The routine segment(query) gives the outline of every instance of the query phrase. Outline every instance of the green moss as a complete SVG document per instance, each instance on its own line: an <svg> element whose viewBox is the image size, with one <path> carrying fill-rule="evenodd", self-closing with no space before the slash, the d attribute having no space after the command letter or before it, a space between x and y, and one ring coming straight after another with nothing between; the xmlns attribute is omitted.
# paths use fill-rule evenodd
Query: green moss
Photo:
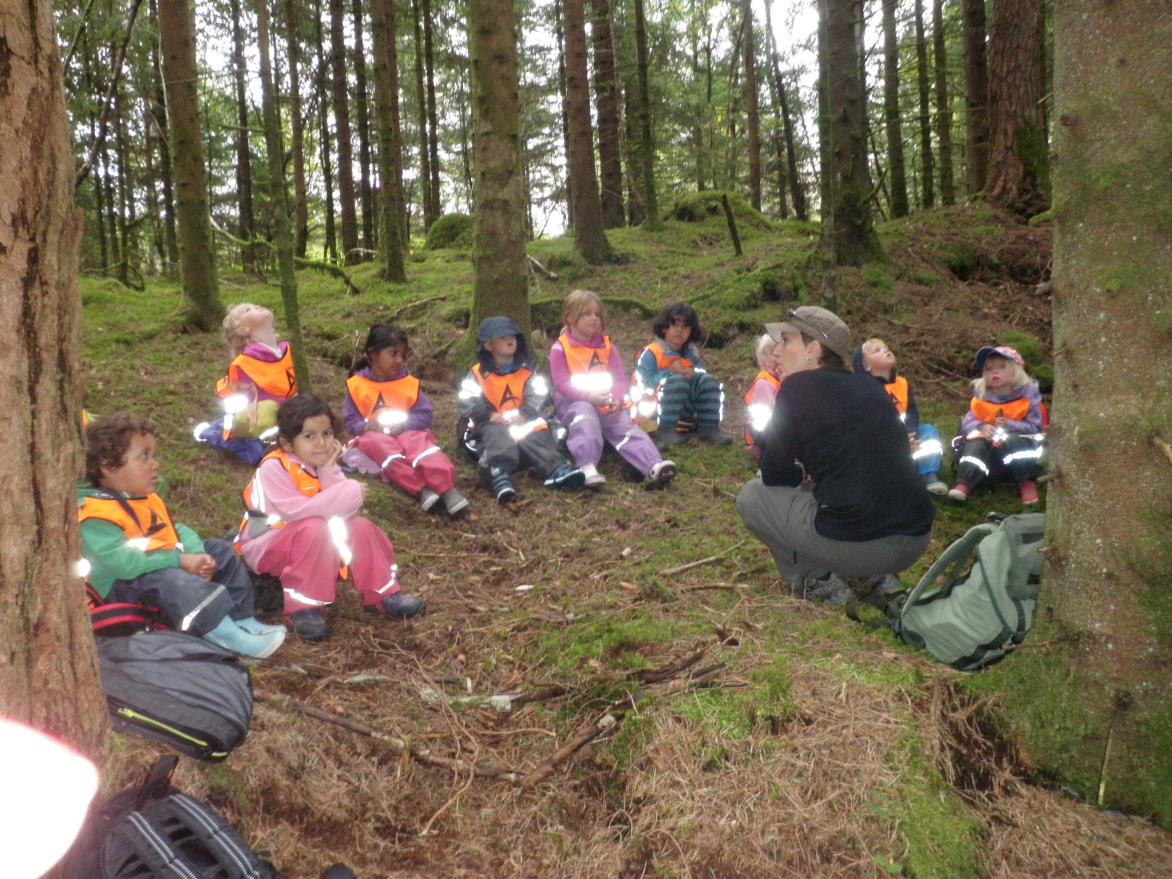
<svg viewBox="0 0 1172 879"><path fill-rule="evenodd" d="M671 205L665 215L669 219L685 222L698 222L714 217L723 217L722 197L727 197L734 216L738 224L744 224L760 229L770 229L772 224L761 213L750 205L740 193L715 190L709 190L702 192L692 192L679 195Z"/></svg>
<svg viewBox="0 0 1172 879"><path fill-rule="evenodd" d="M246 776L242 773L232 769L226 764L199 764L209 787L210 800L224 802L229 802L237 812L247 813L249 806L249 794L251 786Z"/></svg>
<svg viewBox="0 0 1172 879"><path fill-rule="evenodd" d="M593 664L618 669L640 668L649 664L643 653L649 648L669 642L676 636L678 628L674 621L657 619L641 612L630 612L624 615L608 615L587 622L575 623L545 635L540 641L539 649L546 662L563 673L576 670L583 665Z"/></svg>
<svg viewBox="0 0 1172 879"><path fill-rule="evenodd" d="M473 230L474 222L471 216L461 213L450 213L443 215L436 220L428 230L425 245L428 250L434 250L453 247L470 248L473 242Z"/></svg>

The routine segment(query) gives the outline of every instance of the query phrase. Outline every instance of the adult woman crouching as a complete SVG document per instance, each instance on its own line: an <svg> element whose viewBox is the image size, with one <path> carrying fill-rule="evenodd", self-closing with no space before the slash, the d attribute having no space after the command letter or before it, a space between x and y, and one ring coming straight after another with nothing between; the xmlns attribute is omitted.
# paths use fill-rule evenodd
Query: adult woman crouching
<svg viewBox="0 0 1172 879"><path fill-rule="evenodd" d="M782 575L797 595L841 605L856 594L886 590L883 575L898 573L916 561L928 548L934 508L909 455L907 433L888 397L871 376L852 374L845 365L852 347L849 327L832 312L812 305L790 310L784 323L767 324L765 330L777 341L783 380L765 436L759 476L746 484L735 502L746 526L768 546ZM844 578L874 578L863 582L849 582Z"/></svg>

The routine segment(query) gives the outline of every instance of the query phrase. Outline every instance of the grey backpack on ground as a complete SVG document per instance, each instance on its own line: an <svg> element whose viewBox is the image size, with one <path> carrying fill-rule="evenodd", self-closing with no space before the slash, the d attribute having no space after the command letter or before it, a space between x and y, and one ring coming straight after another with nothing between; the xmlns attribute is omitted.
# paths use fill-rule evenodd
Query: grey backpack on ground
<svg viewBox="0 0 1172 879"><path fill-rule="evenodd" d="M971 672L995 663L1024 640L1031 627L1036 606L1043 562L1040 550L1044 542L1045 514L1038 512L994 518L972 528L946 549L905 598L889 607L893 628L906 643L957 669Z"/></svg>

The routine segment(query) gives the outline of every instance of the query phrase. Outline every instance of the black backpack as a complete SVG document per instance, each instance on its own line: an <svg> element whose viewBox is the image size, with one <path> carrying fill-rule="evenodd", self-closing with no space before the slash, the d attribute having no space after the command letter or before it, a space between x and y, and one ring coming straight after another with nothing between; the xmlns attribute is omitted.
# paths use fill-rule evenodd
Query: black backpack
<svg viewBox="0 0 1172 879"><path fill-rule="evenodd" d="M249 671L234 654L197 637L173 631L146 631L125 637L97 638L102 685L115 729L163 742L180 752L206 761L220 761L248 735L253 702Z"/></svg>
<svg viewBox="0 0 1172 879"><path fill-rule="evenodd" d="M120 794L102 806L93 808L63 867L65 879L282 879L271 863L262 860L215 810L198 800L175 791L169 782L178 758L169 755L156 762L141 785Z"/></svg>

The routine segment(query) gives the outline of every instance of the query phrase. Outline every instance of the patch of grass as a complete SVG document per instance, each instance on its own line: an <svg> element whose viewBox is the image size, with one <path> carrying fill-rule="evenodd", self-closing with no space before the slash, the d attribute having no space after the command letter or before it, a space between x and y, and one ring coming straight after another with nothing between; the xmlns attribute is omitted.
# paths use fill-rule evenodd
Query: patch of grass
<svg viewBox="0 0 1172 879"><path fill-rule="evenodd" d="M624 614L611 614L580 622L546 633L539 640L539 652L546 663L559 673L568 674L580 672L583 666L624 670L641 668L650 664L646 655L650 649L674 640L678 632L678 625L671 619L659 619L645 612L634 611Z"/></svg>

